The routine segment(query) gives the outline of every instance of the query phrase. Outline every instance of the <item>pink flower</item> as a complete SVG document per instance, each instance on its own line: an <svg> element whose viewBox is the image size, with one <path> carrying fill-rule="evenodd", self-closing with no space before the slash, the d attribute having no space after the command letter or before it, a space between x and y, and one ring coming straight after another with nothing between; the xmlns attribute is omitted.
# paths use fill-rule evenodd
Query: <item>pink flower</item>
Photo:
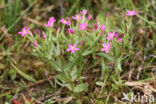
<svg viewBox="0 0 156 104"><path fill-rule="evenodd" d="M37 43L36 39L33 43L33 44L36 48L37 45Z"/></svg>
<svg viewBox="0 0 156 104"><path fill-rule="evenodd" d="M117 41L120 43L122 43L122 38L118 38Z"/></svg>
<svg viewBox="0 0 156 104"><path fill-rule="evenodd" d="M78 45L77 44L76 42L73 46L70 44L68 44L68 49L66 49L67 52L70 51L73 53L76 53L74 52L80 49L75 47Z"/></svg>
<svg viewBox="0 0 156 104"><path fill-rule="evenodd" d="M127 14L125 15L129 16L133 16L138 14L136 13L135 10L130 11L128 10L127 9Z"/></svg>
<svg viewBox="0 0 156 104"><path fill-rule="evenodd" d="M86 16L87 10L83 9L85 10L81 11L80 10L80 14L84 16L85 14Z"/></svg>
<svg viewBox="0 0 156 104"><path fill-rule="evenodd" d="M56 21L54 17L50 17L49 20L55 22L56 22Z"/></svg>
<svg viewBox="0 0 156 104"><path fill-rule="evenodd" d="M43 33L42 38L45 39L46 39L46 35L47 34Z"/></svg>
<svg viewBox="0 0 156 104"><path fill-rule="evenodd" d="M78 20L82 20L83 18L83 16L79 16L77 13L74 18L74 16L72 16L73 19Z"/></svg>
<svg viewBox="0 0 156 104"><path fill-rule="evenodd" d="M59 21L63 24L70 25L70 20L68 18L68 21L64 19L62 19Z"/></svg>
<svg viewBox="0 0 156 104"><path fill-rule="evenodd" d="M70 34L74 34L75 33L74 29L70 28L67 29L67 30Z"/></svg>
<svg viewBox="0 0 156 104"><path fill-rule="evenodd" d="M88 25L87 26L85 22L81 23L83 24L79 24L79 30L87 30L85 29L89 26Z"/></svg>
<svg viewBox="0 0 156 104"><path fill-rule="evenodd" d="M94 29L97 30L98 29L98 25L97 22L94 26Z"/></svg>
<svg viewBox="0 0 156 104"><path fill-rule="evenodd" d="M92 14L89 14L88 16L88 20L91 20L92 18Z"/></svg>
<svg viewBox="0 0 156 104"><path fill-rule="evenodd" d="M105 25L101 24L100 30L103 31L105 30Z"/></svg>
<svg viewBox="0 0 156 104"><path fill-rule="evenodd" d="M106 17L109 18L109 13L108 11Z"/></svg>
<svg viewBox="0 0 156 104"><path fill-rule="evenodd" d="M56 21L54 17L50 17L47 24L43 24L47 27L53 27L53 26Z"/></svg>
<svg viewBox="0 0 156 104"><path fill-rule="evenodd" d="M81 47L83 44L83 40L81 40L80 43Z"/></svg>
<svg viewBox="0 0 156 104"><path fill-rule="evenodd" d="M28 34L30 34L29 29L31 28L25 28L25 27L22 29L23 30L17 33L22 35L20 36L23 37Z"/></svg>
<svg viewBox="0 0 156 104"><path fill-rule="evenodd" d="M114 36L115 36L115 32L112 33L108 32L107 40L108 39L113 40Z"/></svg>
<svg viewBox="0 0 156 104"><path fill-rule="evenodd" d="M102 47L101 51L105 51L107 54L109 51L112 47L111 48L110 43L104 44L105 43L102 44L103 48Z"/></svg>

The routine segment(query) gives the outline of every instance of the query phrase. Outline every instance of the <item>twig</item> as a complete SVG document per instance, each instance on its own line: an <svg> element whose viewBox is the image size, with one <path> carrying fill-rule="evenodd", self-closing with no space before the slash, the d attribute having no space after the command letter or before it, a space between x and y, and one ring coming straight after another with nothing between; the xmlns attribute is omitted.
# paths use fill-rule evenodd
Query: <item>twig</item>
<svg viewBox="0 0 156 104"><path fill-rule="evenodd" d="M47 79L44 79L40 80L34 83L27 86L28 87L32 87L39 84L43 83L47 81ZM56 76L52 76L48 77L48 80L50 80L54 78Z"/></svg>
<svg viewBox="0 0 156 104"><path fill-rule="evenodd" d="M140 74L144 63L147 57L146 56L145 54L144 57L144 58L139 68L138 67L138 71L139 71L137 75L137 79L139 79Z"/></svg>
<svg viewBox="0 0 156 104"><path fill-rule="evenodd" d="M54 85L53 84L49 78L48 80L48 73L46 69L44 69L45 74L46 78L52 87L52 89Z"/></svg>
<svg viewBox="0 0 156 104"><path fill-rule="evenodd" d="M26 16L23 16L23 18L31 22L40 26L44 26L44 24L37 21Z"/></svg>
<svg viewBox="0 0 156 104"><path fill-rule="evenodd" d="M0 27L0 31L6 36L4 37L8 37L12 36L12 35L8 33L5 27Z"/></svg>
<svg viewBox="0 0 156 104"><path fill-rule="evenodd" d="M148 82L142 82L136 81L132 81L130 82L125 82L124 85L134 87L143 87L148 86L149 90L154 91L152 92L156 92L156 88L155 90L151 85L150 86Z"/></svg>
<svg viewBox="0 0 156 104"><path fill-rule="evenodd" d="M108 104L108 101L110 96L112 92L112 88L106 99L106 104Z"/></svg>

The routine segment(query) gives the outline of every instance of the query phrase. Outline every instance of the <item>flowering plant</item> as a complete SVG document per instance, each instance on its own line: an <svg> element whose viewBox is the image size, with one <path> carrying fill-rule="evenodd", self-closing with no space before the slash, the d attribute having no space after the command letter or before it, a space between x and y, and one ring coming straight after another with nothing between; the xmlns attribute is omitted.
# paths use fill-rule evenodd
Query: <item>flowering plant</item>
<svg viewBox="0 0 156 104"><path fill-rule="evenodd" d="M108 24L111 20L109 12L108 12L106 17L102 23L99 19L94 23L92 19L92 15L90 13L87 18L87 10L84 10L79 13L81 14L76 14L76 15L59 21L61 26L60 25L57 29L55 25L56 21L54 17L50 17L50 18L47 24L45 24L45 29L42 33L42 36L36 35L31 33L28 29L24 28L19 33L23 37L27 37L32 43L34 47L33 54L44 62L50 64L52 69L51 72L57 72L57 76L55 78L56 83L62 86L66 87L70 90L75 93L85 91L88 86L88 82L85 82L85 78L84 75L83 70L88 71L97 67L100 68L101 73L101 77L97 83L98 85L104 80L106 76L110 71L111 69L108 64L109 62L113 63L113 70L114 74L112 78L115 83L120 79L120 74L122 70L121 61L126 57L122 54L125 48L129 48L129 34L127 33L125 28L117 28L114 26L109 26ZM127 11L127 16L132 16L136 15L135 10L131 11ZM132 23L127 23L129 28Z"/></svg>

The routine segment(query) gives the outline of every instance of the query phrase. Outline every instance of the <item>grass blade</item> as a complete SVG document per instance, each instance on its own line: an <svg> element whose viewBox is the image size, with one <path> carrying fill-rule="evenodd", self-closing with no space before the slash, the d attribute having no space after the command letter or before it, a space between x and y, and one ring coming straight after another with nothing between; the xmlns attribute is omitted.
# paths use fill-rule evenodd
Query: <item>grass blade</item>
<svg viewBox="0 0 156 104"><path fill-rule="evenodd" d="M36 82L36 80L32 77L27 74L26 74L20 70L14 65L11 63L11 65L17 72L19 74L24 78L29 81Z"/></svg>

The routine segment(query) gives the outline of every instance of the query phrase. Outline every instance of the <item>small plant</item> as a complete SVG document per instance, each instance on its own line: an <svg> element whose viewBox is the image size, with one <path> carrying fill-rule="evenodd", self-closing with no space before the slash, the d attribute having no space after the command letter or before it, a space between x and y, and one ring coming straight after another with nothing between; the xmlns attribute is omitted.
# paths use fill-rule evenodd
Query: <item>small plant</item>
<svg viewBox="0 0 156 104"><path fill-rule="evenodd" d="M129 20L126 24L128 30L125 28L116 28L115 26L109 27L108 22L110 21L109 12L107 13L107 17L105 18L103 23L97 21L95 24L90 13L87 17L87 10L84 10L74 16L63 19L63 18L58 22L59 26L55 29L56 21L54 17L50 17L48 22L45 26L45 31L42 31L42 35L33 34L29 29L24 27L19 33L22 37L28 38L31 42L33 47L33 54L37 57L41 59L42 61L51 65L51 72L56 72L58 73L55 79L56 83L67 88L73 93L71 94L83 92L87 89L89 85L83 72L87 71L92 69L90 67L94 68L97 67L101 69L101 76L96 83L101 86L103 82L108 75L110 71L110 65L108 65L109 62L114 63L113 68L113 73L109 76L113 82L112 85L113 89L116 90L116 87L123 85L120 77L121 70L122 72L121 61L127 56L122 54L125 49L129 47L129 36L128 32L131 26L131 21L132 17L127 17L136 15L135 11L127 11L127 14L120 18L125 18Z"/></svg>

